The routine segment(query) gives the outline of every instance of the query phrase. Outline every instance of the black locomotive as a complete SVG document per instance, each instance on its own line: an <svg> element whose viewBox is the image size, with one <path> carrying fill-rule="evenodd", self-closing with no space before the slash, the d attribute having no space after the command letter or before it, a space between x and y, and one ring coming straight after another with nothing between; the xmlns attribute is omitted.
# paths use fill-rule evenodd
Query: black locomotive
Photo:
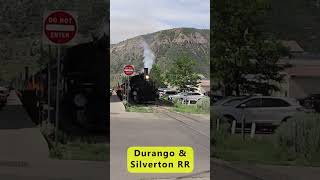
<svg viewBox="0 0 320 180"><path fill-rule="evenodd" d="M109 126L107 110L107 99L106 95L107 85L107 56L108 52L106 35L102 38L95 41L74 46L66 49L63 54L61 61L60 97L59 98L60 103L59 126L66 131L97 132L109 132ZM48 71L51 76L50 81L50 103L53 108L50 115L51 123L55 123L55 109L57 90L57 63L53 61L50 65L27 79L23 86L19 88L21 93L21 98L25 107L34 121L39 123L45 120L39 114L42 110L44 104L48 104Z"/></svg>
<svg viewBox="0 0 320 180"><path fill-rule="evenodd" d="M156 101L157 93L156 95L157 90L152 80L149 75L148 70L148 68L144 68L144 72L136 75L129 78L129 83L127 82L119 86L118 87L117 93L121 100L125 95L126 97L126 92L129 91L129 98L128 102L131 103L136 104L149 103L153 103Z"/></svg>

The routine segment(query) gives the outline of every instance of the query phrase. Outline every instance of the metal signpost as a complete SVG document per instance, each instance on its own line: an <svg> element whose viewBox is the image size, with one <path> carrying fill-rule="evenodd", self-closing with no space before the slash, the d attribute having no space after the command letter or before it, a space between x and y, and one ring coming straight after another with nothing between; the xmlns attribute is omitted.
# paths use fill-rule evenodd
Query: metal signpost
<svg viewBox="0 0 320 180"><path fill-rule="evenodd" d="M61 51L61 45L70 45L75 37L77 33L77 18L76 13L62 10L55 10L57 11L52 11L44 13L43 26L43 41L44 43L56 45L58 49L57 60L57 81L56 98L55 133L55 140L56 146L58 143L59 112L60 98L60 81ZM48 108L48 113L50 113L50 105ZM50 94L47 95L50 96Z"/></svg>
<svg viewBox="0 0 320 180"><path fill-rule="evenodd" d="M130 94L129 96L130 92L129 93L130 89L130 79L129 75L130 76L134 74L134 69L135 69L133 65L126 65L125 67L124 65L123 71L126 76L128 76L128 80L126 91L128 92L126 92L127 96L127 103L129 103L129 98Z"/></svg>

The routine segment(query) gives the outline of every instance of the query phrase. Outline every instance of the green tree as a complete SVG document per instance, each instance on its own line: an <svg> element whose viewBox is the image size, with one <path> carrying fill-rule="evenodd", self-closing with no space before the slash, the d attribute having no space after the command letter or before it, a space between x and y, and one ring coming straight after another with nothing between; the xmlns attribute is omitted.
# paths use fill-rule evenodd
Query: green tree
<svg viewBox="0 0 320 180"><path fill-rule="evenodd" d="M167 82L171 85L176 86L180 89L186 89L187 85L196 86L198 85L198 81L201 77L194 71L195 61L187 56L180 56L173 64L170 69L166 72L166 82Z"/></svg>
<svg viewBox="0 0 320 180"><path fill-rule="evenodd" d="M165 78L163 73L159 66L160 65L154 64L153 63L152 69L150 73L150 77L154 83L156 87L161 87L165 85Z"/></svg>
<svg viewBox="0 0 320 180"><path fill-rule="evenodd" d="M288 53L287 49L282 46L270 33L264 32L263 27L263 21L266 13L270 6L268 2L264 0L243 0L239 1L227 0L211 3L212 20L211 25L211 35L212 39L211 43L211 77L215 83L219 85L224 91L225 95L230 95L234 93L237 95L244 93L261 93L267 95L274 91L279 90L274 82L281 82L283 78L281 72L286 67L278 65L279 58Z"/></svg>

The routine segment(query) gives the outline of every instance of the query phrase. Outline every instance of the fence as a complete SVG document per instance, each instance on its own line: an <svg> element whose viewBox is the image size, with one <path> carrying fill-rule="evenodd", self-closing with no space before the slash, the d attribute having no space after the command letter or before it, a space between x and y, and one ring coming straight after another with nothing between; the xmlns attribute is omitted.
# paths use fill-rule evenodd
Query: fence
<svg viewBox="0 0 320 180"><path fill-rule="evenodd" d="M250 135L251 138L254 138L256 131L256 122L252 121L254 122L251 122ZM244 138L245 132L245 117L244 114L241 118L241 133L243 136ZM236 120L233 120L231 123L231 134L235 134L236 132ZM218 131L220 128L221 123L222 119L221 118L217 118L216 121L216 130Z"/></svg>

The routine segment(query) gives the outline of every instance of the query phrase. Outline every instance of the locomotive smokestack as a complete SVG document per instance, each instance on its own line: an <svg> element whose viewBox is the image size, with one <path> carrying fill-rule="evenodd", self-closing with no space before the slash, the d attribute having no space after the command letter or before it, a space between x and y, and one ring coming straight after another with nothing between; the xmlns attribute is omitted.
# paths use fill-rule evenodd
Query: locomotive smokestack
<svg viewBox="0 0 320 180"><path fill-rule="evenodd" d="M144 74L145 76L148 75L148 68L144 68Z"/></svg>
<svg viewBox="0 0 320 180"><path fill-rule="evenodd" d="M145 80L149 80L148 68L144 68L144 78Z"/></svg>

